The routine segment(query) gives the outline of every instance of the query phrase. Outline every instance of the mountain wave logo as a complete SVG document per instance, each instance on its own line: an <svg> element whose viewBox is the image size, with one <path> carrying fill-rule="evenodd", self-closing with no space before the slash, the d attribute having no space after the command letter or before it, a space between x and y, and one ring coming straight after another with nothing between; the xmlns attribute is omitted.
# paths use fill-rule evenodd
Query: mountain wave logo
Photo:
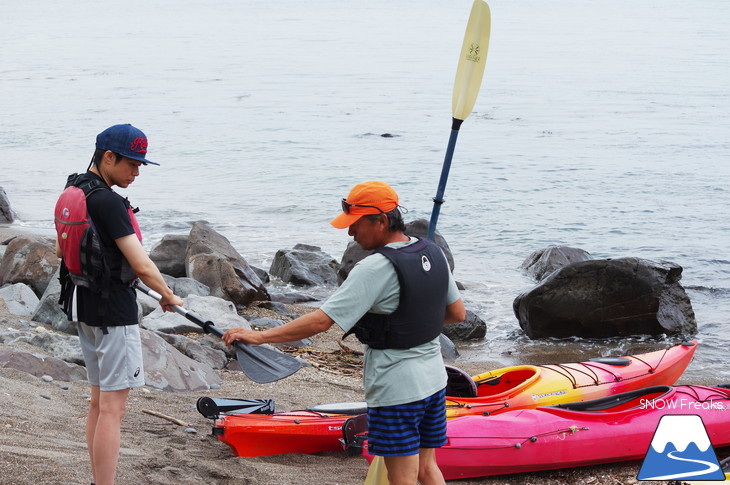
<svg viewBox="0 0 730 485"><path fill-rule="evenodd" d="M672 480L694 480L721 481L725 480L725 475L721 468L701 417L696 415L665 415L660 420L638 475L637 480L667 481Z"/></svg>

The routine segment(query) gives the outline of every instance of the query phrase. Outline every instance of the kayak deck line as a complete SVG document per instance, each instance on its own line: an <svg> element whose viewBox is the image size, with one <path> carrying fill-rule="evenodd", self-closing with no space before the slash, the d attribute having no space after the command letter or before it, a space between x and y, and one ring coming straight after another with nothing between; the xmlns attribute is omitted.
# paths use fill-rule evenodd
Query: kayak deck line
<svg viewBox="0 0 730 485"><path fill-rule="evenodd" d="M461 449L464 450L495 450L511 448L522 449L523 446L532 443L536 443L539 439L554 436L564 435L560 439L565 439L567 436L575 434L581 431L588 431L591 429L586 426L570 426L570 427L553 430L530 436L491 436L487 437L465 436L461 436L458 438L471 439L500 439L514 441L514 443L504 445L484 446L460 446L449 443L449 448L455 450Z"/></svg>
<svg viewBox="0 0 730 485"><path fill-rule="evenodd" d="M587 387L593 385L600 385L643 377L654 373L661 365L670 348L666 348L657 363L653 366L638 356L633 356L613 358L595 358L588 361L571 364L547 364L537 366L551 369L560 372L552 367L566 370L566 377L571 381L575 389L582 387ZM613 372L604 366L612 366L627 367L634 362L639 362L645 365L648 369L646 373L627 377L623 377L617 373ZM578 385L576 381L572 379L573 375L568 372L570 370L582 373L595 381L591 384ZM592 370L595 368L607 372L613 375L615 381L610 381L600 382L597 374ZM580 369L575 369L567 367L569 365L580 365L591 371L591 373L585 372ZM694 346L693 342L686 342L679 345L688 346Z"/></svg>

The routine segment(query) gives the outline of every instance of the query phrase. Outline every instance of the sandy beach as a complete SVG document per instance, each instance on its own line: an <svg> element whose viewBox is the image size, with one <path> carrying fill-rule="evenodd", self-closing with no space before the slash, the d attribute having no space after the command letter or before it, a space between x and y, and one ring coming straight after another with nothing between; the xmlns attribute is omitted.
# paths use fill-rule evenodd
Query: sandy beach
<svg viewBox="0 0 730 485"><path fill-rule="evenodd" d="M200 396L274 399L277 411L301 409L313 404L362 400L362 388L359 376L345 376L334 365L329 368L306 367L282 381L264 385L253 383L239 371L224 371L222 389L196 393L170 393L146 388L136 389L131 392L126 416L122 426L122 447L117 483L121 485L143 484L306 484L339 485L364 483L368 463L360 456L350 457L344 452L331 452L314 455L294 454L252 458L235 457L228 447L210 434L212 422L199 414L194 405ZM48 382L19 370L0 369L0 480L0 484L87 484L91 482L84 438L85 414L88 403L88 389L86 381L68 382ZM448 482L455 484L560 484L571 483L602 484L634 484L640 463L625 464ZM315 339L314 347L328 353L339 334L332 333ZM149 410L181 420L197 431L191 434L188 428L143 412ZM2 326L12 326L20 318L0 315ZM475 363L465 370L476 374L479 366Z"/></svg>

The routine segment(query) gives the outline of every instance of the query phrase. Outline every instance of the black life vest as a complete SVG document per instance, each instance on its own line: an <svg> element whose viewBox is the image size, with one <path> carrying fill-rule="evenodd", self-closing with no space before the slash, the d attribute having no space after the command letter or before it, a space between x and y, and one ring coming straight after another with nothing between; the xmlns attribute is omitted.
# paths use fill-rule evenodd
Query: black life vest
<svg viewBox="0 0 730 485"><path fill-rule="evenodd" d="M55 223L58 240L62 255L60 279L61 285L61 295L59 301L70 320L72 297L75 286L83 286L100 295L103 299L107 298L112 287L129 286L134 280L136 276L128 262L115 250L104 245L92 220L88 213L86 202L89 196L99 190L112 190L102 179L86 174L72 174L68 177L65 189L57 201L55 208ZM141 232L135 216L137 209L133 209L126 197L124 201L133 227L138 238L142 241ZM113 272L110 268L120 268Z"/></svg>
<svg viewBox="0 0 730 485"><path fill-rule="evenodd" d="M426 239L419 239L416 243L397 249L385 247L374 250L390 260L396 271L400 287L399 306L393 313L385 315L367 312L345 336L353 333L364 344L376 349L407 349L421 345L434 339L441 333L445 316L449 274L449 267L445 257L437 245Z"/></svg>

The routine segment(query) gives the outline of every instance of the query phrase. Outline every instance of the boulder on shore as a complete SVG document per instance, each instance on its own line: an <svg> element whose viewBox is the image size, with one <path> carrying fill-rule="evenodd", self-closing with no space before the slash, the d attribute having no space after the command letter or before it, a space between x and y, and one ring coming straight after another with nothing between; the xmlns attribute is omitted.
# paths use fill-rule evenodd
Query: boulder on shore
<svg viewBox="0 0 730 485"><path fill-rule="evenodd" d="M230 301L211 296L200 296L191 294L185 300L185 310L197 315L205 321L211 321L216 327L222 331L234 328L250 328L248 321L244 318L238 315L235 305ZM165 312L158 305L152 312L142 318L140 327L162 333L180 334L189 333L203 333L204 329L176 312Z"/></svg>
<svg viewBox="0 0 730 485"><path fill-rule="evenodd" d="M49 376L53 379L63 381L86 380L86 372L85 368L79 365L68 363L60 359L37 352L33 352L23 349L6 346L0 347L0 368L12 368L24 371L37 377Z"/></svg>
<svg viewBox="0 0 730 485"><path fill-rule="evenodd" d="M320 247L303 244L298 244L292 249L277 251L268 273L279 278L286 283L302 286L333 286L337 284L337 276L338 262L322 251Z"/></svg>
<svg viewBox="0 0 730 485"><path fill-rule="evenodd" d="M10 205L10 203L6 193L2 186L0 189L0 223L9 222L14 222L14 215Z"/></svg>
<svg viewBox="0 0 730 485"><path fill-rule="evenodd" d="M33 313L40 300L28 285L21 283L16 283L0 288L0 302L3 302L9 313L15 315L29 315Z"/></svg>
<svg viewBox="0 0 730 485"><path fill-rule="evenodd" d="M592 259L589 253L581 249L562 246L551 246L534 252L524 261L521 267L524 270L537 281L542 280L556 270L575 262L586 261Z"/></svg>
<svg viewBox="0 0 730 485"><path fill-rule="evenodd" d="M0 286L17 283L23 283L32 288L36 296L40 297L45 291L51 278L60 265L60 261L55 252L55 240L41 236L18 236L10 241L0 262Z"/></svg>
<svg viewBox="0 0 730 485"><path fill-rule="evenodd" d="M219 386L222 381L221 377L210 365L196 361L178 351L155 333L144 329L140 329L145 373L145 382L148 386L170 392L199 391Z"/></svg>
<svg viewBox="0 0 730 485"><path fill-rule="evenodd" d="M486 323L475 313L470 310L466 310L466 319L462 322L455 323L444 325L443 334L453 341L463 341L483 339L486 335L487 329Z"/></svg>
<svg viewBox="0 0 730 485"><path fill-rule="evenodd" d="M54 275L50 280L32 316L32 320L50 325L55 329L73 335L77 335L77 329L74 322L70 321L64 312L62 306L58 303L61 291L61 285L59 280L60 272L60 265Z"/></svg>
<svg viewBox="0 0 730 485"><path fill-rule="evenodd" d="M186 272L189 277L209 287L211 295L231 301L238 307L244 307L257 300L270 300L268 293L260 279L244 258L233 248L228 239L215 231L204 222L198 221L193 224L188 241L186 256Z"/></svg>
<svg viewBox="0 0 730 485"><path fill-rule="evenodd" d="M679 283L683 268L670 262L656 262L635 258L620 258L585 261L572 263L554 272L533 289L520 295L514 300L513 309L521 327L529 338L561 337L604 338L609 337L646 334L653 335L666 334L671 335L696 333L697 325L690 301L683 287Z"/></svg>
<svg viewBox="0 0 730 485"><path fill-rule="evenodd" d="M188 241L188 235L165 235L159 243L151 250L149 255L151 259L162 273L175 278L186 277L186 269L185 258Z"/></svg>

